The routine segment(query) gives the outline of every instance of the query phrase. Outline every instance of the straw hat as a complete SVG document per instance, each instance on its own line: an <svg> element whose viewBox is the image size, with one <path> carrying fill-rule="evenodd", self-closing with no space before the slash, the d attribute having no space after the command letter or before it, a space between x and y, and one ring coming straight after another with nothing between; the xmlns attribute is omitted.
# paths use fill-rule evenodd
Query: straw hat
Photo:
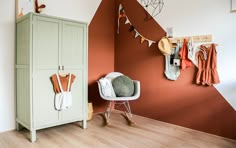
<svg viewBox="0 0 236 148"><path fill-rule="evenodd" d="M171 53L172 48L172 44L170 40L166 37L162 37L162 38L158 43L158 47L160 51L161 51L163 55L170 55Z"/></svg>

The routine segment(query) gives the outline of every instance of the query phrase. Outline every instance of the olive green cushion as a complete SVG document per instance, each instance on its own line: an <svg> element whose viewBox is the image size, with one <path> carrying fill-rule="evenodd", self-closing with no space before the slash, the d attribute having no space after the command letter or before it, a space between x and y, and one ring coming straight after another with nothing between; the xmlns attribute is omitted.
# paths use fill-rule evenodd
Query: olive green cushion
<svg viewBox="0 0 236 148"><path fill-rule="evenodd" d="M122 75L117 77L112 81L112 85L115 92L116 96L121 97L125 97L132 96L134 93L134 84L132 80L129 77Z"/></svg>

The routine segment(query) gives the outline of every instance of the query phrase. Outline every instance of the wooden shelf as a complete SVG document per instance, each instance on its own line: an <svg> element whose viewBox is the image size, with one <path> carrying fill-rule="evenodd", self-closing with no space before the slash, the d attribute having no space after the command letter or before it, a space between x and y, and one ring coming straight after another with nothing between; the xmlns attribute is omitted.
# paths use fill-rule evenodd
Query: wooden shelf
<svg viewBox="0 0 236 148"><path fill-rule="evenodd" d="M177 43L178 41L183 42L184 40L185 39L190 40L188 39L192 38L194 43L203 42L212 42L212 35L199 35L197 36L193 36L179 37L169 38L172 43Z"/></svg>

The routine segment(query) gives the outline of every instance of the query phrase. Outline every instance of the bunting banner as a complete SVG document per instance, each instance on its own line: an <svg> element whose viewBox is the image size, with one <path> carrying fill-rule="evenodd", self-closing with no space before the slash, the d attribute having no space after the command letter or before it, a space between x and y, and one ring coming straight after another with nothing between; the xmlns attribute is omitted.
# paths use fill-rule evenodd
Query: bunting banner
<svg viewBox="0 0 236 148"><path fill-rule="evenodd" d="M148 39L139 33L134 27L128 18L126 14L122 5L120 3L118 13L118 23L117 34L119 34L120 20L122 18L126 18L125 24L129 24L131 26L130 31L135 31L135 36L134 36L135 38L139 37L141 38L140 42L143 43L145 41L149 42L148 43L149 48L153 43L155 43L157 42L149 39Z"/></svg>

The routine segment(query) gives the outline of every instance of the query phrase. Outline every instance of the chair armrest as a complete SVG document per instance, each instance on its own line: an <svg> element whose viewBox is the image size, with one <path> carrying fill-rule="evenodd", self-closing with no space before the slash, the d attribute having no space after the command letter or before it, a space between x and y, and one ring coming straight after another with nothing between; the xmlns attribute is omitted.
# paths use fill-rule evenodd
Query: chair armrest
<svg viewBox="0 0 236 148"><path fill-rule="evenodd" d="M132 97L138 97L136 98L140 97L140 92L141 90L140 85L140 81L136 80L133 80L134 84L134 93Z"/></svg>

